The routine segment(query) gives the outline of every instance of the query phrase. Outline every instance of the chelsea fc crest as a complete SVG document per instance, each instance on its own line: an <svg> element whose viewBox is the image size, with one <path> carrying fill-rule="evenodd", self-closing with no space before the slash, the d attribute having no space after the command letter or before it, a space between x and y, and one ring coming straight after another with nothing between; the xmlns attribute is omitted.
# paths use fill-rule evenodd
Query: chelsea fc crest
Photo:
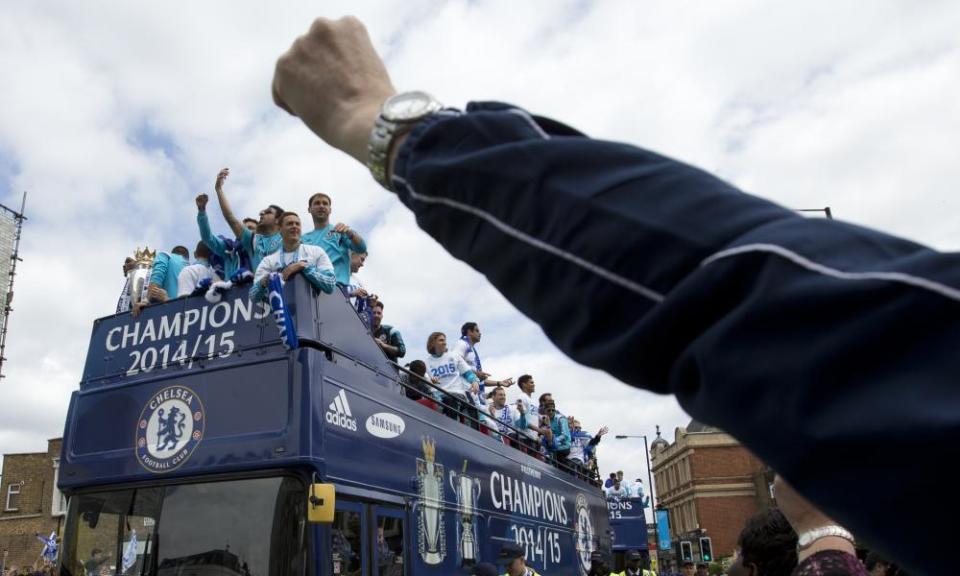
<svg viewBox="0 0 960 576"><path fill-rule="evenodd" d="M141 465L150 472L163 473L177 469L189 458L203 437L205 424L205 416L202 403L193 390L177 385L165 388L156 393L144 407L137 424L136 437L136 456Z"/></svg>
<svg viewBox="0 0 960 576"><path fill-rule="evenodd" d="M585 495L581 493L577 495L576 504L576 512L577 518L574 524L574 529L576 541L576 548L580 573L584 575L588 574L591 564L591 556L594 549L594 534L588 501Z"/></svg>

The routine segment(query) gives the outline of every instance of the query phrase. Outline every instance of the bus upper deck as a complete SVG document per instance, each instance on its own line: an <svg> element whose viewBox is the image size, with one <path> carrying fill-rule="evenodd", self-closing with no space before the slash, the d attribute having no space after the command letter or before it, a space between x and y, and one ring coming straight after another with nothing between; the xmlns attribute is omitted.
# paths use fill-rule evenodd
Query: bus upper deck
<svg viewBox="0 0 960 576"><path fill-rule="evenodd" d="M495 558L500 545L508 540L525 546L530 564L551 574L586 574L591 551L610 547L605 501L598 488L404 397L396 367L386 359L351 306L339 293L317 297L303 279L296 279L283 289L301 346L286 351L266 303L249 303L244 290L236 288L215 305L197 296L147 308L137 319L125 313L96 320L79 390L73 394L65 428L59 482L69 501L61 565L64 573L187 574L217 573L368 575L451 574L465 565Z"/></svg>

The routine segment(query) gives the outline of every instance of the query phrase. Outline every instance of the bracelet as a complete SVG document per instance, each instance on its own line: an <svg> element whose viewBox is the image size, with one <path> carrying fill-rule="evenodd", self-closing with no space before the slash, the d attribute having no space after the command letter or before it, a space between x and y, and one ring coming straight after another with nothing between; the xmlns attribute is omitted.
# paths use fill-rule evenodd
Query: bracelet
<svg viewBox="0 0 960 576"><path fill-rule="evenodd" d="M828 537L838 537L847 540L852 544L855 540L853 535L849 531L838 525L829 525L803 532L798 538L797 551L799 552L808 548L816 541Z"/></svg>

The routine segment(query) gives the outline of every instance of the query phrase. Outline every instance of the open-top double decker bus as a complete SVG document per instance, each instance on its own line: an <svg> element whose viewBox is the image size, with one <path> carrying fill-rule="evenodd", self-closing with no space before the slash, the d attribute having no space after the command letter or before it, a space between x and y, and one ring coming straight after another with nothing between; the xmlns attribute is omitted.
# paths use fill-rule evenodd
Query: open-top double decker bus
<svg viewBox="0 0 960 576"><path fill-rule="evenodd" d="M296 278L284 287L284 298L294 320L300 347L285 350L267 303L250 303L244 289L234 289L215 304L194 296L146 308L138 318L124 313L95 320L80 388L72 395L64 436L58 483L69 501L60 557L61 575L99 574L184 576L204 574L402 576L455 574L476 561L494 561L501 545L509 540L524 545L528 563L547 575L586 574L592 550L610 550L606 504L599 489L585 479L526 454L406 397L397 366L387 360L350 304L340 293L317 296L303 279Z"/></svg>

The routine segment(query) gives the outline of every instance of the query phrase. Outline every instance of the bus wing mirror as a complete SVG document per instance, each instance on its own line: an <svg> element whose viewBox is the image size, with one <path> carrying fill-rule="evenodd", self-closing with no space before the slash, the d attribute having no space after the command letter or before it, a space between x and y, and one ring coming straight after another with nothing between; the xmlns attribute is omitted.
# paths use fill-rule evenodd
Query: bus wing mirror
<svg viewBox="0 0 960 576"><path fill-rule="evenodd" d="M335 488L333 484L313 483L310 487L307 495L308 513L308 521L311 523L332 523L334 519L335 505Z"/></svg>

